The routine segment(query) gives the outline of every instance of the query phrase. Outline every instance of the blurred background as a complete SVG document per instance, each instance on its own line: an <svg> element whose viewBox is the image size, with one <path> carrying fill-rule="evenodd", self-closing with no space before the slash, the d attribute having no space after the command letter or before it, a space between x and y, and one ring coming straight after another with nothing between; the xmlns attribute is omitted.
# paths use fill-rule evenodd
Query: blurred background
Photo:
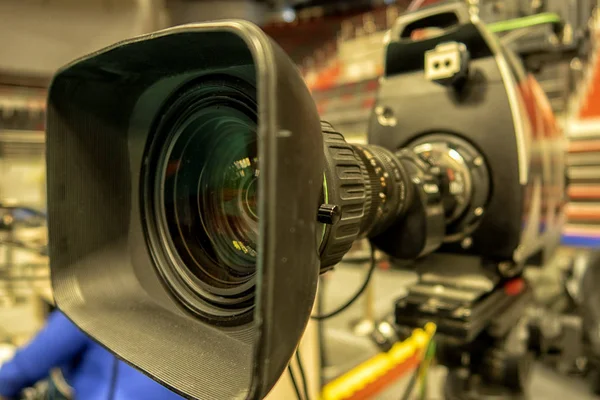
<svg viewBox="0 0 600 400"><path fill-rule="evenodd" d="M43 324L52 303L46 247L44 144L45 98L53 73L69 61L126 38L179 24L225 18L243 18L259 24L296 62L313 94L322 118L329 121L352 142L366 142L367 127L383 68L385 34L400 14L437 2L433 0L133 0L0 0L0 185L0 363L9 358L15 347L26 342ZM582 348L581 314L577 306L582 278L588 268L598 268L595 250L600 247L600 66L596 39L600 31L596 0L468 0L472 12L489 25L541 13L552 13L560 18L560 29L543 28L510 42L544 89L567 138L569 187L561 252L551 265L528 272L536 287L537 303L552 311L551 319L560 321L560 349L537 376L539 398L585 398L600 388L587 385L580 378L594 373ZM392 312L393 302L415 278L403 271L396 271L383 259L365 296L344 314L318 326L320 357L316 362L322 385L335 379L386 348L371 336L374 326ZM336 280L324 278L319 307L334 308L358 287L369 252L359 243L346 261L336 268ZM379 393L377 398L398 398L397 390ZM577 376L579 380L564 382L557 377ZM569 391L559 397L556 392L567 387Z"/></svg>

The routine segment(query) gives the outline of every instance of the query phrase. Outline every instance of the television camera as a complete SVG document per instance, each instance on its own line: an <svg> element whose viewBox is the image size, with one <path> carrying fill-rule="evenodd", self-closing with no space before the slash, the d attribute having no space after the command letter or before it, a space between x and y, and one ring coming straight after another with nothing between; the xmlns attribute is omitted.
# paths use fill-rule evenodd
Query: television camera
<svg viewBox="0 0 600 400"><path fill-rule="evenodd" d="M204 399L263 398L287 367L310 316L320 274L333 269L358 238L365 238L395 261L411 261L421 280L396 305L396 324L412 328L433 320L444 345L441 360L451 367L448 390L461 396L513 394L523 390L519 379L527 369L526 349L515 354L506 344L522 338L517 333L530 290L520 276L526 262L546 258L554 248L563 192L562 147L542 92L511 52L458 2L401 16L389 34L383 76L370 124L368 145L351 144L331 125L321 120L300 74L285 53L255 25L236 20L178 26L118 43L65 66L54 76L48 96L47 137L48 208L52 279L57 306L85 332L120 357L184 397ZM474 386L469 377L484 375Z"/></svg>

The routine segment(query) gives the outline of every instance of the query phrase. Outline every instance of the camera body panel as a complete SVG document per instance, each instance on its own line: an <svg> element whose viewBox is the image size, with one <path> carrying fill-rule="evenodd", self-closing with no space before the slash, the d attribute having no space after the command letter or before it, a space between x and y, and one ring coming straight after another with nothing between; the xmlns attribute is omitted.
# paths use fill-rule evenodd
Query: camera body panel
<svg viewBox="0 0 600 400"><path fill-rule="evenodd" d="M307 324L316 292L319 263L315 213L321 193L324 156L313 151L323 147L318 112L301 77L288 57L258 27L243 21L224 21L216 23L186 25L124 41L67 65L54 77L48 98L47 151L50 252L54 293L58 307L91 337L140 370L185 397L208 399L237 398L260 398L267 394L284 370ZM190 80L216 73L234 76L255 86L258 103L258 152L260 160L259 211L260 218L254 316L250 324L224 328L198 319L189 313L162 282L146 234L141 190L147 146L164 102Z"/></svg>
<svg viewBox="0 0 600 400"><path fill-rule="evenodd" d="M494 263L507 262L522 266L526 261L542 250L549 254L557 244L555 232L560 229L560 206L564 191L560 187L563 147L548 144L560 136L556 127L540 126L536 121L540 114L540 105L528 95L533 78L526 76L520 64L480 22L471 20L463 4L455 3L434 7L400 17L392 30L386 53L386 74L381 79L377 100L369 125L369 142L395 150L406 147L428 134L443 134L460 137L473 145L483 157L490 174L491 189L488 201L474 231L462 236L470 238L467 245L460 240L446 241L439 250L443 252L479 256ZM445 42L464 44L469 54L467 79L459 85L450 85L426 79L426 54ZM410 38L419 29L429 29L431 23L441 24L441 30L432 37ZM393 115L394 125L382 123L381 114ZM551 212L545 203L553 203Z"/></svg>

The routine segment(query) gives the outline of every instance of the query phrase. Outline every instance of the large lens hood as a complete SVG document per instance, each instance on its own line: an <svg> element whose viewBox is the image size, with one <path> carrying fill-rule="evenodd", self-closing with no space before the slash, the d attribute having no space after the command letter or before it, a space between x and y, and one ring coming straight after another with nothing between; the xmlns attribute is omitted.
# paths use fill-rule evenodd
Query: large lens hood
<svg viewBox="0 0 600 400"><path fill-rule="evenodd" d="M57 72L49 92L47 130L48 209L52 279L57 305L75 324L101 344L154 379L187 398L218 399L262 398L270 390L286 367L307 324L316 291L319 267L316 213L321 193L324 162L322 137L317 109L298 71L285 54L257 27L241 20L181 26L127 40L76 61ZM159 118L158 112L173 93L195 78L209 74L230 75L254 85L258 102L258 152L260 160L259 225L256 301L252 321L242 325L221 327L198 319L183 306L162 281L144 231L144 197L141 193L143 166L147 163L146 149Z"/></svg>

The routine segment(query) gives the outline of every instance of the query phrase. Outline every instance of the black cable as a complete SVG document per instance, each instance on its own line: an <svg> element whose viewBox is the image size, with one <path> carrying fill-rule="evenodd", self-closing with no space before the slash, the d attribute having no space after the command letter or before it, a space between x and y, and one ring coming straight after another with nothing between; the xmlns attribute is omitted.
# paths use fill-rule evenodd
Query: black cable
<svg viewBox="0 0 600 400"><path fill-rule="evenodd" d="M308 384L302 360L298 348L296 352L296 357L301 377L302 384L304 392L304 395L306 400L310 400L310 396L308 388Z"/></svg>
<svg viewBox="0 0 600 400"><path fill-rule="evenodd" d="M118 374L119 361L117 357L113 357L113 361L111 373L111 376L109 384L109 390L107 400L114 400L116 391L117 378Z"/></svg>
<svg viewBox="0 0 600 400"><path fill-rule="evenodd" d="M505 45L509 45L537 31L540 31L540 28L545 28L547 25L537 25L510 31L500 37L500 41Z"/></svg>
<svg viewBox="0 0 600 400"><path fill-rule="evenodd" d="M302 396L299 389L298 385L291 367L292 366L288 364L288 367L287 367L293 386L295 390L297 399L299 400L303 400Z"/></svg>
<svg viewBox="0 0 600 400"><path fill-rule="evenodd" d="M339 314L344 311L352 305L363 293L366 289L371 279L376 266L375 254L375 250L372 244L369 243L370 247L370 267L363 284L354 296L339 308L331 312L321 315L315 315L311 316L311 319L318 320L322 320L330 318Z"/></svg>
<svg viewBox="0 0 600 400"><path fill-rule="evenodd" d="M413 373L406 389L402 397L401 396L401 400L409 400L410 396L412 393L416 384L419 373L421 363L419 363L419 364L415 369L414 373Z"/></svg>
<svg viewBox="0 0 600 400"><path fill-rule="evenodd" d="M327 346L325 336L324 323L321 319L316 321L319 344L320 365L319 366L319 386L320 388L325 380L324 373L324 369L329 365L329 361L327 355ZM324 295L317 296L317 301L316 310L317 314L323 314L324 306L324 297ZM325 289L326 281L321 275L319 278L319 289L321 293L325 293L326 287Z"/></svg>
<svg viewBox="0 0 600 400"><path fill-rule="evenodd" d="M423 356L416 367L412 376L404 393L401 398L401 400L408 400L413 392L416 382L421 370L422 365L426 358L430 348L432 346L435 334L434 336L433 334L423 352Z"/></svg>

